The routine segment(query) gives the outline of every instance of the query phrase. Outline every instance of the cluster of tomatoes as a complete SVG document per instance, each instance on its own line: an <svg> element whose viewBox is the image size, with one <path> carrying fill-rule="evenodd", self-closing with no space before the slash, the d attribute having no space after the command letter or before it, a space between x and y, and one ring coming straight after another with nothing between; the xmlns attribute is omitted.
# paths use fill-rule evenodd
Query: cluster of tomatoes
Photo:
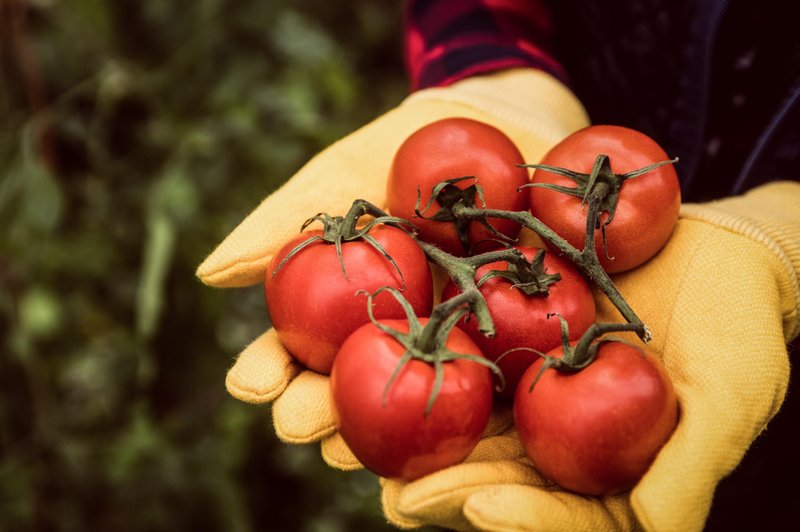
<svg viewBox="0 0 800 532"><path fill-rule="evenodd" d="M310 369L330 376L331 395L339 432L357 458L377 475L411 480L463 461L483 436L495 401L513 402L516 431L530 460L539 471L565 488L597 496L630 489L644 473L677 424L678 404L672 385L657 359L641 348L619 341L591 341L590 356L575 361L575 345L595 326L597 310L585 273L559 251L565 244L547 250L515 245L514 240L521 228L515 216L494 215L484 219L458 218L459 210L523 213L542 223L579 252L592 242L594 256L607 272L627 271L647 261L667 242L676 222L680 200L677 176L661 147L644 134L617 126L590 126L566 138L547 154L530 177L521 153L505 134L492 126L466 118L451 118L429 124L411 135L396 152L387 186L388 214L364 202L356 202L347 216L318 215L310 220L323 222L322 230L305 230L276 254L266 274L265 287L270 317L281 342L298 361ZM609 203L601 205L597 219L587 223L586 201L599 174L621 178L604 184ZM435 290L430 260L452 276L442 290ZM489 319L477 319L479 309L488 310ZM512 253L515 260L491 260Z"/></svg>

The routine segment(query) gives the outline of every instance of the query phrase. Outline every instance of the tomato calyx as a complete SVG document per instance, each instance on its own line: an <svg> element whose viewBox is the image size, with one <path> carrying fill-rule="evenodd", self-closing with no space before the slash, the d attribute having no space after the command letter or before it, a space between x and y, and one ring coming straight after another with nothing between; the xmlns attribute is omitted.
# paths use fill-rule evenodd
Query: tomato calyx
<svg viewBox="0 0 800 532"><path fill-rule="evenodd" d="M557 357L527 348L518 348L512 349L502 354L501 358L512 352L522 350L534 351L545 360L529 388L528 393L532 391L545 371L551 368L563 373L575 373L589 366L596 358L599 349L603 343L620 340L608 339L597 340L603 335L614 332L634 332L641 335L643 331L644 325L631 323L593 323L573 346L569 340L569 330L567 321L558 315L561 325L562 355Z"/></svg>
<svg viewBox="0 0 800 532"><path fill-rule="evenodd" d="M316 242L322 242L335 245L341 269L345 278L349 279L345 266L342 251L342 243L360 240L365 241L384 256L399 274L405 288L405 280L399 267L391 256L369 233L372 228L379 224L391 225L407 232L414 232L417 228L410 222L398 217L391 216L373 204L363 199L356 199L345 216L331 216L326 213L319 213L305 221L300 228L300 233L315 222L320 222L323 226L322 234L312 236L303 241L290 251L275 268L271 274L273 278L281 268L294 256L308 246ZM358 221L365 216L372 216L371 220L359 228Z"/></svg>
<svg viewBox="0 0 800 532"><path fill-rule="evenodd" d="M538 251L531 261L527 261L524 257L508 261L508 270L490 270L477 281L478 288L491 278L500 277L510 281L512 289L517 289L530 296L545 297L549 294L549 287L562 279L561 273L550 274L545 271L544 264L545 252L543 249Z"/></svg>
<svg viewBox="0 0 800 532"><path fill-rule="evenodd" d="M608 258L606 241L606 226L611 223L614 217L619 199L620 191L627 180L640 176L664 165L678 163L678 158L661 161L621 174L615 173L611 168L609 155L599 154L596 158L591 172L587 174L566 168L543 164L519 164L520 167L537 169L567 177L575 182L577 186L571 187L547 183L531 183L521 186L518 190L530 187L545 188L581 198L581 205L585 206L589 200L590 196L596 197L598 202L597 216L594 222L596 229L601 228L603 247ZM608 213L607 219L601 225L600 220L602 213Z"/></svg>
<svg viewBox="0 0 800 532"><path fill-rule="evenodd" d="M388 405L388 394L396 379L406 364L413 359L420 360L433 366L435 371L434 383L428 398L424 412L425 418L429 415L441 389L444 377L444 364L459 359L465 359L489 368L500 379L500 387L504 386L504 378L501 370L491 361L477 354L461 353L450 350L446 346L447 338L459 320L470 310L460 302L454 304L449 301L435 306L427 323L423 326L410 304L402 295L400 291L392 287L387 286L379 289L374 293L368 295L368 312L370 320L375 326L401 344L406 349L384 388L382 400L384 406ZM405 311L410 331L404 333L379 322L374 316L372 309L374 297L383 291L388 291L398 301Z"/></svg>
<svg viewBox="0 0 800 532"><path fill-rule="evenodd" d="M461 245L465 251L469 251L471 246L469 239L469 227L473 221L480 223L495 236L505 242L514 240L496 230L486 219L470 219L457 215L455 211L456 206L467 207L476 207L476 197L480 202L482 207L486 206L482 187L478 185L476 176L463 176L461 177L444 180L433 187L427 204L421 208L421 190L417 188L417 197L414 211L416 216L423 219L444 222L452 222L455 226ZM434 202L438 203L440 208L433 216L427 217L422 214L431 208ZM472 184L464 188L459 187L455 184L467 180L475 180Z"/></svg>

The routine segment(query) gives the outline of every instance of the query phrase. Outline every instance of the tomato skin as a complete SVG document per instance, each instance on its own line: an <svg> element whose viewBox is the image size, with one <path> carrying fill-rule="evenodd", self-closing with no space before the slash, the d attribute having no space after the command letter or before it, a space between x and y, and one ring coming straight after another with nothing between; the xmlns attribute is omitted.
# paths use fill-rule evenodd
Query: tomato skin
<svg viewBox="0 0 800 532"><path fill-rule="evenodd" d="M388 209L391 214L413 221L420 229L419 237L452 254L462 256L466 254L453 223L415 218L415 207L419 189L421 200L420 210L428 203L432 187L445 180L467 176L476 176L478 185L482 187L487 208L520 211L528 210L528 194L516 190L528 182L528 171L516 165L524 162L521 152L505 134L493 126L467 118L447 118L426 125L409 136L399 148L393 160L387 186ZM472 245L492 237L491 232L476 222L472 222L468 231L469 240ZM520 230L519 224L506 220L494 219L489 222L498 231L514 238ZM432 217L440 208L437 201L422 216ZM473 184L476 180L466 180L455 185L463 189ZM476 205L482 207L480 199L475 198Z"/></svg>
<svg viewBox="0 0 800 532"><path fill-rule="evenodd" d="M673 164L668 164L626 181L622 186L614 218L606 228L609 261L603 249L600 229L595 235L597 253L603 267L610 273L626 271L641 265L658 252L668 240L677 221L681 200L679 180ZM610 125L594 125L580 130L567 137L550 150L542 160L542 164L562 167L579 172L590 173L598 154L609 155L611 168L616 173L626 173L670 158L653 139L633 129ZM586 208L581 206L581 198L538 187L530 187L531 213L578 249L583 249L586 230ZM533 174L531 183L546 183L574 187L576 183L568 178L538 168ZM608 214L602 214L601 223L607 219Z"/></svg>
<svg viewBox="0 0 800 532"><path fill-rule="evenodd" d="M463 461L478 443L487 425L492 407L492 381L489 369L475 362L462 359L444 363L444 377L441 389L427 418L424 412L434 381L434 367L417 359L410 360L391 385L386 406L382 402L385 387L405 350L397 341L370 323L356 330L344 343L335 360L330 382L331 397L338 430L349 447L364 466L382 477L412 480ZM467 354L481 354L466 334L454 328L447 340L448 349ZM405 332L408 328L407 320L380 320L391 328ZM428 320L421 317L423 325Z"/></svg>
<svg viewBox="0 0 800 532"><path fill-rule="evenodd" d="M360 289L372 293L384 285L402 289L402 279L391 263L377 250L363 240L343 242L342 254L348 278L344 277L334 245L318 241L308 246L288 260L273 277L272 273L287 254L299 244L313 235L320 235L322 231L307 231L288 242L272 259L265 278L265 294L270 318L281 342L296 359L308 368L323 374L329 374L336 353L349 334L369 320L366 295L357 293ZM407 298L418 315L429 315L433 302L432 274L423 251L409 235L394 227L377 225L369 233L393 259L403 274L406 285L403 295ZM377 318L403 318L405 314L400 304L386 291L374 298L373 312Z"/></svg>
<svg viewBox="0 0 800 532"><path fill-rule="evenodd" d="M548 318L548 314L557 313L569 323L570 339L576 341L596 320L596 309L591 290L587 282L571 263L551 253L546 253L544 260L546 273L561 273L562 279L549 287L549 293L546 297L528 295L517 289L512 288L509 280L496 277L488 280L479 288L485 299L495 326L496 335L489 339L480 332L475 318L460 320L457 326L467 332L488 359L496 362L501 355L514 348L525 347L547 353L561 344L561 331L560 320L555 316ZM513 399L518 382L530 365L541 357L535 353L521 350L508 353L498 363L506 381L506 385L499 395L508 399ZM476 273L476 281L490 270L506 270L508 265L503 261L481 266ZM442 300L450 299L461 291L450 280L443 289ZM539 250L532 247L516 246L530 262Z"/></svg>
<svg viewBox="0 0 800 532"><path fill-rule="evenodd" d="M654 356L639 348L622 342L612 341L601 345L594 363L575 374L560 373L551 368L546 370L530 393L529 388L544 363L544 359L533 364L523 376L515 396L514 415L517 431L526 453L538 470L562 487L580 493L599 496L618 493L631 489L646 472L660 449L674 431L678 417L678 403L674 389L663 367ZM557 357L562 356L562 347L549 353Z"/></svg>

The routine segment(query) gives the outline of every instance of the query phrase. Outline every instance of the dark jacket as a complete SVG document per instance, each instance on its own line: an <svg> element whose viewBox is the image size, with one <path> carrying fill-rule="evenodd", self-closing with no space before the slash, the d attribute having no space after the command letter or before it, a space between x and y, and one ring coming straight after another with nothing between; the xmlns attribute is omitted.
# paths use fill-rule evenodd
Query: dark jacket
<svg viewBox="0 0 800 532"><path fill-rule="evenodd" d="M782 179L800 180L800 33L791 3L774 0L699 0L691 2L672 0L605 1L601 0L555 0L550 3L553 14L556 55L571 78L573 89L587 108L594 123L626 124L653 136L671 155L680 157L679 169L685 201L700 201L737 194L766 181Z"/></svg>

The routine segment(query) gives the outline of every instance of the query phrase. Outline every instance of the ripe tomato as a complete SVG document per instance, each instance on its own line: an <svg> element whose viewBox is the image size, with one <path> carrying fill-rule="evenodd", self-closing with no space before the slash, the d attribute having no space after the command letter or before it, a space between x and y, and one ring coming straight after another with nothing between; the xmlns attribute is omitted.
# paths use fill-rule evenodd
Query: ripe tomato
<svg viewBox="0 0 800 532"><path fill-rule="evenodd" d="M403 368L390 387L384 404L384 390L406 348L371 322L355 331L344 343L335 360L330 382L331 396L339 432L351 450L364 466L380 476L412 480L463 461L478 443L488 422L492 405L492 380L488 368L471 360L459 359L444 363L444 377L440 391L427 417L423 414L434 383L435 370L431 364L412 358ZM463 331L453 328L445 344L450 350L460 353L480 355L478 348ZM404 320L381 320L382 324L403 332L408 332L408 322ZM420 322L424 324L428 320L421 317Z"/></svg>
<svg viewBox="0 0 800 532"><path fill-rule="evenodd" d="M552 368L546 369L530 393L529 388L541 369L544 359L533 364L523 376L517 389L514 404L514 415L517 431L527 455L540 472L566 489L589 495L604 495L618 493L632 488L649 468L657 453L673 432L678 418L678 403L672 384L663 367L654 356L639 348L619 341L607 341L599 347L596 359L587 367L575 373L560 373ZM562 356L562 347L549 353L557 357Z"/></svg>
<svg viewBox="0 0 800 532"><path fill-rule="evenodd" d="M587 282L571 263L548 252L544 258L545 271L550 274L561 273L561 279L548 287L549 295L529 295L513 287L510 280L495 276L483 283L479 289L485 299L495 326L495 336L489 339L481 333L474 318L461 320L457 326L467 332L487 358L497 363L505 378L505 387L499 394L509 399L513 398L519 380L531 364L540 358L536 353L524 350L509 352L512 348L525 347L547 353L561 344L561 322L555 315L548 319L549 314L558 313L569 325L569 338L576 341L596 320L596 310L591 290ZM491 270L507 270L508 262L496 262L477 268L476 281ZM442 300L447 300L457 295L460 289L450 280L443 289ZM531 247L516 246L530 262L539 250ZM507 353L498 361L500 355Z"/></svg>
<svg viewBox="0 0 800 532"><path fill-rule="evenodd" d="M347 276L342 271L335 245L318 241L307 246L283 264L273 277L272 273L291 250L311 236L322 235L322 231L310 231L302 233L286 244L272 259L265 278L265 292L270 318L281 342L294 357L308 368L328 375L337 351L349 334L362 325L369 322L366 295L356 293L361 290L371 293L386 285L401 289L405 280L404 294L418 315L429 315L433 302L432 274L424 254L414 239L401 230L390 226L377 225L368 232L393 259L402 274L402 279L396 269L381 253L364 240L347 241L342 244L342 256ZM378 295L374 300L374 313L377 318L401 318L406 315L399 303L387 292Z"/></svg>
<svg viewBox="0 0 800 532"><path fill-rule="evenodd" d="M519 211L528 210L528 195L516 190L528 182L528 171L515 165L523 162L523 157L512 141L502 132L493 126L467 118L447 118L424 126L408 137L398 150L394 158L387 185L388 210L392 215L411 220L420 228L419 237L455 255L466 255L454 223L415 218L415 205L420 192L420 210L428 203L433 187L443 181L473 175L477 180L468 179L455 185L463 189L476 183L481 187L488 208ZM491 231L476 222L471 222L468 229L468 241L473 244L493 237ZM497 219L490 222L495 229L511 238L520 231L519 225L511 221ZM437 201L422 215L426 217L435 215L440 207ZM476 196L475 205L482 207L480 199Z"/></svg>
<svg viewBox="0 0 800 532"><path fill-rule="evenodd" d="M674 165L668 164L628 180L622 185L617 208L612 221L606 228L608 259L603 249L600 230L596 231L595 239L597 253L604 268L611 273L629 270L643 263L656 254L668 240L676 224L681 200L680 186ZM594 125L580 130L565 138L546 154L540 164L567 168L576 172L590 173L598 154L608 155L611 168L615 173L627 173L670 158L654 140L640 132L624 127L608 125ZM530 187L531 213L578 249L583 249L586 230L586 208L581 206L582 198L538 187ZM547 183L570 187L576 184L569 178L538 168L532 175L532 183ZM601 215L601 225L608 217L608 213Z"/></svg>

